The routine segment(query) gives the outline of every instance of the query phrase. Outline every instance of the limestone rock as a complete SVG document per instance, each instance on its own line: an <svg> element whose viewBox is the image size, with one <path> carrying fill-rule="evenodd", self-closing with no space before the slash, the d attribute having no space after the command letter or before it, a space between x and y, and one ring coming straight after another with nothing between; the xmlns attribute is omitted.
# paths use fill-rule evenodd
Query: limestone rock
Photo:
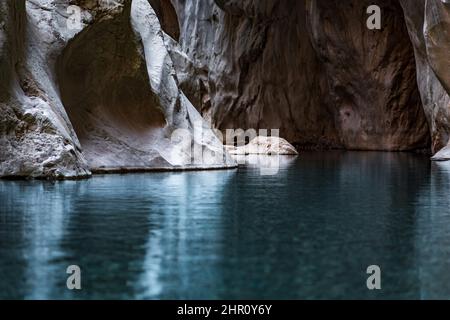
<svg viewBox="0 0 450 320"><path fill-rule="evenodd" d="M0 5L0 16L7 28L0 29L1 69L6 76L0 88L0 108L2 115L0 126L0 176L49 178L72 178L89 176L91 171L117 171L167 169L202 169L235 166L234 162L224 150L223 146L180 89L161 25L154 11L147 0L88 1L84 0L8 0ZM201 150L201 157L193 157L192 148ZM183 129L183 140L173 134ZM70 19L78 15L81 19L78 24Z"/></svg>
<svg viewBox="0 0 450 320"><path fill-rule="evenodd" d="M339 148L365 150L432 150L438 160L447 159L450 146L450 3L445 0L189 0L2 0L0 7L0 177L71 178L88 177L92 172L164 169L200 169L236 166L210 127L221 129L280 129L280 135L298 148ZM382 30L368 30L366 8L374 3L382 8Z"/></svg>
<svg viewBox="0 0 450 320"><path fill-rule="evenodd" d="M432 160L437 161L446 161L450 160L450 146L446 146L438 152L432 157Z"/></svg>
<svg viewBox="0 0 450 320"><path fill-rule="evenodd" d="M431 66L447 93L450 93L450 74L449 70L450 66L450 2L447 0L427 0L425 6L425 19L424 34L426 47L429 60Z"/></svg>
<svg viewBox="0 0 450 320"><path fill-rule="evenodd" d="M325 66L328 79L330 97L335 109L336 123L346 149L383 150L415 150L426 149L429 144L428 126L415 80L416 74L413 50L404 21L402 9L396 0L385 1L359 0L327 1L311 0L308 9L313 44ZM381 30L370 30L366 25L368 15L365 10L372 5L379 5L382 15L382 23Z"/></svg>
<svg viewBox="0 0 450 320"><path fill-rule="evenodd" d="M420 91L423 107L428 120L432 139L432 150L434 154L449 144L450 124L450 98L448 90L448 85L444 81L448 76L450 68L449 39L450 30L449 9L450 4L446 4L441 0L420 0L416 1L400 0L401 5L402 5L412 44L413 44L417 68L417 81Z"/></svg>
<svg viewBox="0 0 450 320"><path fill-rule="evenodd" d="M90 171L82 153L79 142L72 128L56 91L55 83L50 75L53 49L57 50L61 43L43 26L35 23L33 11L36 7L43 13L48 12L41 9L46 7L47 1L37 6L34 1L26 4L24 0L7 0L0 3L0 21L4 27L0 29L0 73L2 77L0 85L0 177L36 177L69 178L85 177L90 175ZM49 50L43 51L44 45Z"/></svg>
<svg viewBox="0 0 450 320"><path fill-rule="evenodd" d="M280 129L280 135L292 143L304 148L315 147L340 147L341 142L335 127L335 123L331 105L326 103L327 80L323 75L325 71L310 42L306 16L305 1L291 0L280 1L268 0L219 1L207 0L194 0L190 1L172 0L180 23L180 47L190 63L183 63L182 73L187 75L180 84L186 94L205 118L210 118L214 126L222 130L231 129Z"/></svg>

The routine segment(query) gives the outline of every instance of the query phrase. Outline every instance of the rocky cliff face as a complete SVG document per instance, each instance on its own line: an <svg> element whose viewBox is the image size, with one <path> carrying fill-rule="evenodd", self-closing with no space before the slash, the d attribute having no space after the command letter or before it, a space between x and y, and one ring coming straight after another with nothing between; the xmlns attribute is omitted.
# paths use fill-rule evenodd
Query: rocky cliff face
<svg viewBox="0 0 450 320"><path fill-rule="evenodd" d="M449 70L448 29L448 5L441 0L392 1L324 1L224 0L192 1L172 0L179 18L181 31L180 42L183 52L189 56L190 64L183 63L181 70L195 77L185 77L184 88L199 110L221 129L232 127L253 128L280 128L282 136L299 146L328 146L370 150L416 150L429 148L430 142L434 153L448 142L447 93L442 87ZM374 4L380 6L382 14L382 30L370 30L366 27L367 7ZM436 25L438 20L439 27L432 27L435 34L427 47L421 25Z"/></svg>
<svg viewBox="0 0 450 320"><path fill-rule="evenodd" d="M450 98L449 94L450 46L450 3L440 0L414 1L400 0L405 14L405 19L409 30L410 36L414 49L417 68L417 82L420 90L423 106L429 123L432 140L432 149L434 153L439 152L433 157L437 160L441 160L450 159L450 147L446 147L449 141L450 127Z"/></svg>
<svg viewBox="0 0 450 320"><path fill-rule="evenodd" d="M91 172L160 169L228 167L234 165L208 124L220 129L279 129L282 137L302 148L340 148L364 150L432 150L437 160L449 159L450 105L449 91L450 43L450 4L445 0L346 0L340 1L290 0L6 0L0 3L0 113L0 176L71 178L90 176ZM367 7L374 4L381 6L382 30L370 30L366 27ZM78 14L81 19L78 26L69 26L72 20ZM192 149L200 150L203 157L193 157ZM182 134L174 135L179 129L184 129Z"/></svg>
<svg viewBox="0 0 450 320"><path fill-rule="evenodd" d="M311 39L318 54L325 67L328 86L328 94L333 107L335 118L342 142L346 148L355 149L384 150L400 150L425 149L429 143L428 136L428 127L415 80L416 74L413 51L408 35L401 8L396 0L390 1L356 1L352 0L338 1L317 1L310 1L308 9ZM366 26L367 15L365 10L372 4L379 5L382 13L382 30L369 30Z"/></svg>
<svg viewBox="0 0 450 320"><path fill-rule="evenodd" d="M191 64L183 63L184 73L195 77L184 77L183 87L190 98L206 118L211 118L214 125L221 129L242 128L280 129L281 136L292 142L305 147L318 145L336 147L341 145L334 117L334 108L326 95L328 89L325 75L326 71L309 39L309 34L305 2L296 0L280 1L215 1L211 0L195 1L172 1L179 17L181 33L180 44L183 52L189 56Z"/></svg>
<svg viewBox="0 0 450 320"><path fill-rule="evenodd" d="M8 0L2 3L0 12L6 27L0 34L3 73L1 96L0 151L0 176L71 178L87 176L93 171L127 171L131 170L205 168L234 166L234 162L223 151L223 145L206 125L198 113L179 88L177 78L157 16L147 0L99 1ZM182 138L174 136L173 132L184 129ZM202 154L195 158L192 149L196 147ZM81 16L81 21L70 20L71 16Z"/></svg>
<svg viewBox="0 0 450 320"><path fill-rule="evenodd" d="M51 74L51 68L47 61L51 60L53 50L57 50L61 43L58 38L42 30L39 25L33 25L34 15L27 17L25 1L12 1L2 1L0 8L0 15L3 27L0 31L0 40L1 54L0 67L2 77L0 95L0 176L53 176L76 177L85 176L90 174L87 163L81 152L81 147L59 98ZM41 15L47 13L42 8L37 7ZM46 44L48 51L41 51Z"/></svg>

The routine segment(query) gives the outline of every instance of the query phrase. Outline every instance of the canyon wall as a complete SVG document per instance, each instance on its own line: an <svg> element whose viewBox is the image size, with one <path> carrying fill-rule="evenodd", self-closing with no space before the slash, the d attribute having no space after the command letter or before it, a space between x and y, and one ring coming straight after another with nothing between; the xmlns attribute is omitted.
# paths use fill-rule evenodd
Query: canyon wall
<svg viewBox="0 0 450 320"><path fill-rule="evenodd" d="M0 73L2 78L0 84L0 176L4 177L13 176L30 177L49 176L82 177L90 174L87 164L81 152L81 147L59 98L50 75L47 60L51 59L53 50L57 50L61 43L31 21L35 16L26 17L25 0L8 0L2 2L0 6L0 17L3 27L0 31L0 44L1 50ZM48 50L44 52L40 50L46 45Z"/></svg>
<svg viewBox="0 0 450 320"><path fill-rule="evenodd" d="M326 71L310 41L307 23L305 1L290 0L282 1L269 0L259 1L221 1L207 0L181 1L172 1L177 11L181 30L180 43L181 49L189 58L190 63L183 63L180 69L189 76L184 77L181 84L187 94L204 116L212 121L213 125L220 129L279 129L282 137L304 148L321 146L326 147L341 147L341 140L335 123L334 108L327 95L327 79L324 75Z"/></svg>
<svg viewBox="0 0 450 320"><path fill-rule="evenodd" d="M180 31L180 45L190 63L183 62L180 71L191 76L183 78L182 87L197 107L217 128L280 128L282 136L300 147L338 147L361 150L431 150L434 154L448 143L448 94L442 87L443 78L448 78L449 61L448 46L448 5L441 0L328 1L222 0L171 0L178 15ZM382 30L369 30L366 25L368 17L366 10L373 3L382 9ZM433 28L435 36L426 49L424 36L421 26L427 20L429 25L440 25ZM441 15L433 14L437 6Z"/></svg>
<svg viewBox="0 0 450 320"><path fill-rule="evenodd" d="M179 88L177 78L157 16L147 0L97 1L9 0L2 3L0 12L6 24L5 32L0 30L3 79L1 88L0 157L0 177L77 178L89 176L93 172L106 172L165 169L197 169L233 167L235 163L224 150L223 146Z"/></svg>
<svg viewBox="0 0 450 320"><path fill-rule="evenodd" d="M73 178L87 177L93 172L221 168L236 166L209 125L219 129L279 129L281 136L301 149L342 148L351 150L432 151L435 160L450 160L450 100L449 96L450 38L450 5L448 0L328 0L114 0L5 0L0 3L0 113L0 177ZM375 4L381 8L382 20L381 30L369 30L366 25L368 7ZM73 19L79 13L79 26L69 26ZM192 150L200 150L201 158L193 155Z"/></svg>
<svg viewBox="0 0 450 320"><path fill-rule="evenodd" d="M325 67L328 81L328 91L335 113L335 117L344 146L348 149L393 150L414 150L425 149L429 144L429 136L428 127L415 80L416 74L413 49L409 39L401 8L396 0L362 0L326 1L314 0L309 2L308 10L311 39L318 54ZM381 30L369 30L366 25L368 16L366 9L373 4L378 5L381 10L382 21Z"/></svg>
<svg viewBox="0 0 450 320"><path fill-rule="evenodd" d="M420 89L423 106L429 122L432 141L432 148L435 160L445 160L450 159L450 145L448 147L450 130L450 52L450 2L442 0L420 0L416 1L400 0L405 16L414 50L417 68L417 82Z"/></svg>

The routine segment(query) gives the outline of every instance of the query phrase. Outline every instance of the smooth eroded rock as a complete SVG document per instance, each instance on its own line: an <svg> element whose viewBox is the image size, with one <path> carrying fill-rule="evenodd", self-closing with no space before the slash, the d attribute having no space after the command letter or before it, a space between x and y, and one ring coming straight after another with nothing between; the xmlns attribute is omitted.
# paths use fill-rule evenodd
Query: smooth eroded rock
<svg viewBox="0 0 450 320"><path fill-rule="evenodd" d="M226 147L230 154L235 155L294 155L298 155L298 151L288 142L285 139L277 137L272 137L258 136L249 142L247 145L234 147L235 146L226 146Z"/></svg>
<svg viewBox="0 0 450 320"><path fill-rule="evenodd" d="M89 176L91 171L120 171L166 169L200 169L234 167L235 163L224 150L223 146L180 89L166 39L168 35L162 30L159 19L147 0L128 0L110 1L28 0L2 2L0 12L2 20L6 24L5 31L0 31L1 65L4 76L0 89L0 108L3 115L0 124L0 177L73 178ZM202 151L200 156L193 156L193 149ZM183 140L176 134L177 130L183 130Z"/></svg>
<svg viewBox="0 0 450 320"><path fill-rule="evenodd" d="M433 161L446 161L450 160L450 146L447 146L445 147L435 154L432 158Z"/></svg>
<svg viewBox="0 0 450 320"><path fill-rule="evenodd" d="M450 97L448 92L440 79L444 79L443 74L448 74L450 67L448 49L446 52L440 49L448 48L448 36L450 33L450 27L448 21L449 3L445 4L440 0L419 0L415 1L405 0L399 0L403 9L411 41L414 48L415 57L417 68L417 81L421 96L423 106L429 125L432 142L432 150L434 154L448 145L449 140L450 128ZM433 69L437 69L439 77Z"/></svg>

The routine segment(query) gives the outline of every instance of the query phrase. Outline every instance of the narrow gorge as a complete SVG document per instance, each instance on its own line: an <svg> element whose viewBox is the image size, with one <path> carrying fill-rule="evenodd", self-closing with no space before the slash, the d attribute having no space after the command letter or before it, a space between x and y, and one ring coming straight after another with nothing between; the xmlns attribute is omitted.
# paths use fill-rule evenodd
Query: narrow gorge
<svg viewBox="0 0 450 320"><path fill-rule="evenodd" d="M450 298L450 168L450 0L0 0L0 300L152 300L142 305L152 314L161 299L168 317L224 317L223 308L228 306L228 316L273 317L287 308L275 301L288 300L299 313L294 300L425 300ZM196 305L211 306L208 312L190 314ZM266 309L249 307L273 305L273 314Z"/></svg>
<svg viewBox="0 0 450 320"><path fill-rule="evenodd" d="M450 160L450 4L445 0L284 0L4 0L0 5L0 178L84 178L98 172L232 168L237 164L226 151L216 132L231 129L279 129L280 135L300 150L327 150L406 151L428 153L435 160ZM370 30L366 27L367 7L378 4L382 13L382 29ZM192 161L192 148L200 148L204 156L201 162ZM192 138L173 140L173 133L181 128ZM78 16L80 20L79 26L69 24ZM194 133L201 128L201 138Z"/></svg>

